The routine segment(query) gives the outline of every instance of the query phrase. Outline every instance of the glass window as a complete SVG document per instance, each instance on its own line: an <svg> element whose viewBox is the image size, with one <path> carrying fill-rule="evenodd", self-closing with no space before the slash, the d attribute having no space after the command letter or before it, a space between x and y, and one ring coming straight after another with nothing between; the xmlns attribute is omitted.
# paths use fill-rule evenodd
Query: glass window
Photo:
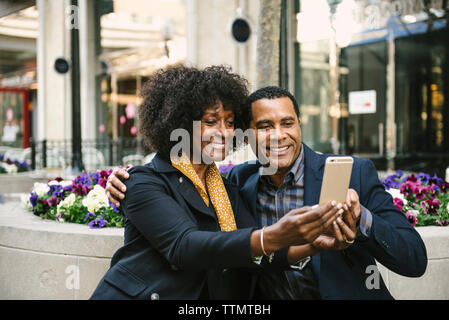
<svg viewBox="0 0 449 320"><path fill-rule="evenodd" d="M347 138L347 152L350 154L365 154L381 156L383 155L386 101L386 43L382 41L353 46L343 49L344 63L348 66L348 71L345 91L347 94L371 91L375 91L375 109L368 113L363 113L363 110L358 110L349 114L347 122L346 134Z"/></svg>
<svg viewBox="0 0 449 320"><path fill-rule="evenodd" d="M22 119L23 107L23 94L18 92L0 91L0 133L1 145L19 148L22 148L23 140L23 123Z"/></svg>
<svg viewBox="0 0 449 320"><path fill-rule="evenodd" d="M448 76L449 68L449 35L443 30L396 39L396 71L397 75L396 90L396 112L398 143L398 151L405 154L430 152L435 153L449 153L449 107L448 99L444 97L449 93L449 80Z"/></svg>
<svg viewBox="0 0 449 320"><path fill-rule="evenodd" d="M329 89L329 66L328 62L329 48L328 41L324 40L300 44L300 60L301 64L300 81L300 93L296 94L300 106L302 135L303 141L313 149L322 152L332 152L331 139L331 132L329 112Z"/></svg>

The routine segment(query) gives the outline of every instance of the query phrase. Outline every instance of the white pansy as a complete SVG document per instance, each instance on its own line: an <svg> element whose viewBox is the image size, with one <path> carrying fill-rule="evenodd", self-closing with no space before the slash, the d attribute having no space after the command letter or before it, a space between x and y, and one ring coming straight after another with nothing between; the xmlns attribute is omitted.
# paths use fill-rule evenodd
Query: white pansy
<svg viewBox="0 0 449 320"><path fill-rule="evenodd" d="M407 201L404 196L400 191L399 189L395 188L391 188L386 192L390 193L393 198L398 198L402 200L405 206L407 203Z"/></svg>
<svg viewBox="0 0 449 320"><path fill-rule="evenodd" d="M62 211L67 212L67 210L63 210L63 208L68 209L73 205L76 200L76 195L72 193L70 195L60 202L57 206L57 215L61 216Z"/></svg>
<svg viewBox="0 0 449 320"><path fill-rule="evenodd" d="M21 194L21 203L23 208L29 210L33 209L32 208L32 206L29 199L30 198L29 194Z"/></svg>
<svg viewBox="0 0 449 320"><path fill-rule="evenodd" d="M95 185L94 187L83 200L82 203L85 207L87 207L89 212L95 213L97 211L102 207L104 207L108 206L108 199L104 188L99 185Z"/></svg>
<svg viewBox="0 0 449 320"><path fill-rule="evenodd" d="M53 180L49 182L48 183L49 186L56 185L60 185L60 183L58 181L54 180Z"/></svg>
<svg viewBox="0 0 449 320"><path fill-rule="evenodd" d="M74 183L70 180L64 180L58 183L64 188L73 184Z"/></svg>
<svg viewBox="0 0 449 320"><path fill-rule="evenodd" d="M447 210L449 213L449 202L447 206Z"/></svg>
<svg viewBox="0 0 449 320"><path fill-rule="evenodd" d="M45 183L36 183L38 182L34 183L33 192L36 193L40 198L40 196L44 196L46 194L50 191L50 187Z"/></svg>
<svg viewBox="0 0 449 320"><path fill-rule="evenodd" d="M5 167L6 172L10 174L13 173L17 173L18 171L18 169L16 165L12 165L5 163L3 165L4 169Z"/></svg>
<svg viewBox="0 0 449 320"><path fill-rule="evenodd" d="M64 199L61 203L63 203L64 206L68 208L69 207L71 207L74 203L76 199L76 195L72 193L69 196Z"/></svg>

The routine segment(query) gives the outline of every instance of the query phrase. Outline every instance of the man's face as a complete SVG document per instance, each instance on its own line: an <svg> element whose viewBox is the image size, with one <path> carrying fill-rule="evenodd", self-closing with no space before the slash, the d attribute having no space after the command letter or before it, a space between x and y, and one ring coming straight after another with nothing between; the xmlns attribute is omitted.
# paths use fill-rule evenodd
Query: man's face
<svg viewBox="0 0 449 320"><path fill-rule="evenodd" d="M300 121L295 112L293 102L287 97L271 99L261 99L252 103L252 114L253 118L249 126L255 130L256 138L256 142L258 149L258 156L260 160L261 153L267 156L271 166L277 166L277 172L281 172L288 171L299 155L301 150L301 138Z"/></svg>

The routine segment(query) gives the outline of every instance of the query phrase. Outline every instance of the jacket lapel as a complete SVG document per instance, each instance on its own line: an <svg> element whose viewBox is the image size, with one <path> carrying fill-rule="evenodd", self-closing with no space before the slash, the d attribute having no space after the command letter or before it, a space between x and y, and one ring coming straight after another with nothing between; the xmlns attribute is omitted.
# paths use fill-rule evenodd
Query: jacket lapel
<svg viewBox="0 0 449 320"><path fill-rule="evenodd" d="M319 203L319 199L323 175L324 165L324 157L318 154L304 144L303 143L304 149L304 195L304 205L312 206ZM323 258L323 253L319 253L312 257L312 267L315 274L318 279L320 279L321 261ZM321 285L321 281L318 281L319 285Z"/></svg>
<svg viewBox="0 0 449 320"><path fill-rule="evenodd" d="M203 199L200 195L191 181L181 173L179 173L179 177L182 177L182 179L175 177L178 181L177 189L187 203L192 207L199 212L210 216L214 218L214 220L218 221L217 217L214 210L210 207L207 207ZM209 200L209 205L212 206L212 204Z"/></svg>
<svg viewBox="0 0 449 320"><path fill-rule="evenodd" d="M304 144L303 145L305 154L304 155L304 205L308 206L312 206L319 203L319 199L322 181L323 172L324 164L324 157L318 154L312 150Z"/></svg>
<svg viewBox="0 0 449 320"><path fill-rule="evenodd" d="M183 174L177 169L173 167L169 161L162 157L158 154L156 154L151 163L157 172L167 174L168 181L172 185L173 189L178 191L187 203L196 210L201 213L208 215L212 217L217 221L218 221L217 217L214 210L209 207L207 207L203 200L191 181Z"/></svg>

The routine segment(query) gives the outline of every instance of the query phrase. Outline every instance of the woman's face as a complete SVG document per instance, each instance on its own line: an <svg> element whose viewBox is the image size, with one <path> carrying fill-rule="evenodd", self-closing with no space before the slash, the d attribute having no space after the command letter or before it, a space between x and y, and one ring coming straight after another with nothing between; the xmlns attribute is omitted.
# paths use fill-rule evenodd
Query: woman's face
<svg viewBox="0 0 449 320"><path fill-rule="evenodd" d="M220 161L224 160L226 156L231 149L233 144L234 128L234 114L232 110L225 110L222 103L220 100L217 104L205 110L201 120L201 150L203 162L210 163L213 161Z"/></svg>

